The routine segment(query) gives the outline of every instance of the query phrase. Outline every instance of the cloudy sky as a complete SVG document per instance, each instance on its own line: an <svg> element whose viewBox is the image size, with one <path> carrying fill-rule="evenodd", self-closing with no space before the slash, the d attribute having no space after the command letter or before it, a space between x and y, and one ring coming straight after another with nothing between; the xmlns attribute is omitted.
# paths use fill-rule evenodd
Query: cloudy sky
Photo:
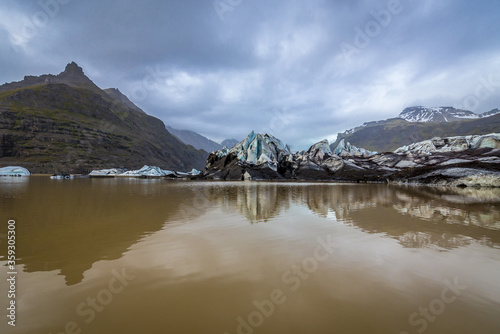
<svg viewBox="0 0 500 334"><path fill-rule="evenodd" d="M242 139L250 130L272 133L296 149L303 149L322 138L334 139L337 133L369 121L396 117L405 107L416 105L461 107L480 113L500 106L500 1L494 0L369 0L166 0L162 1L98 0L45 0L35 1L1 0L0 5L0 83L22 80L24 75L57 74L71 61L76 61L100 88L117 87L148 113L159 118L172 127L193 130L217 141L227 138Z"/></svg>

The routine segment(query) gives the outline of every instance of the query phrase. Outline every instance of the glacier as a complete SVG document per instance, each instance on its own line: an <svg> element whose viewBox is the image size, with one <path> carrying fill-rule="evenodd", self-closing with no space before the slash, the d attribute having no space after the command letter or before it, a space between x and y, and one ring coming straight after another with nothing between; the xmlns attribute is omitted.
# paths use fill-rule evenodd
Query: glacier
<svg viewBox="0 0 500 334"><path fill-rule="evenodd" d="M393 152L378 153L354 146L343 139L332 152L327 139L314 144L306 151L292 152L282 141L269 134L257 134L252 131L247 137L230 150L225 149L211 153L207 160L206 168L200 177L207 179L224 180L275 180L286 179L355 182L379 182L425 184L457 186L496 186L500 184L500 134L496 133L479 136L436 137L428 140L401 147ZM456 173L461 168L467 168L467 176Z"/></svg>

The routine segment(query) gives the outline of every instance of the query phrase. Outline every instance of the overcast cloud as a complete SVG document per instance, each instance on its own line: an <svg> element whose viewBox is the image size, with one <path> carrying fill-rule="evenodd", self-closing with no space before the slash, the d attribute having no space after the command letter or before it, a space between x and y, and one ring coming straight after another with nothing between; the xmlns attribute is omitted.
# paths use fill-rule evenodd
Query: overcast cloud
<svg viewBox="0 0 500 334"><path fill-rule="evenodd" d="M217 0L214 5L213 0L151 1L55 0L29 1L1 0L0 5L0 83L21 80L24 75L57 74L71 61L76 61L100 88L117 87L143 109L175 128L193 130L217 141L229 138L241 139L252 130L271 133L291 145L293 149L304 149L323 138L334 139L337 133L369 121L396 117L405 107L414 105L462 107L478 113L500 107L500 1L430 0L331 0Z"/></svg>

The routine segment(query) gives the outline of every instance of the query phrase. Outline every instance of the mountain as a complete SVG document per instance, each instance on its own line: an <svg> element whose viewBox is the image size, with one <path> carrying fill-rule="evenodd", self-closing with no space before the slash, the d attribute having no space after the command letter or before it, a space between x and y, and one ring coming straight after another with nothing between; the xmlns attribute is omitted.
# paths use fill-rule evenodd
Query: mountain
<svg viewBox="0 0 500 334"><path fill-rule="evenodd" d="M476 114L468 110L457 109L453 107L433 107L431 108L419 106L405 108L400 114L399 117L409 122L424 122L437 123L457 121L467 119L475 119L493 116L494 115L500 113L499 109L495 109L481 114Z"/></svg>
<svg viewBox="0 0 500 334"><path fill-rule="evenodd" d="M223 147L219 144L193 131L187 130L181 130L175 129L167 125L167 130L175 136L184 143L192 146L198 149L202 149L207 152L211 152L216 151Z"/></svg>
<svg viewBox="0 0 500 334"><path fill-rule="evenodd" d="M57 75L27 76L23 81L0 85L0 166L19 165L26 167L33 173L88 172L93 169L121 167L136 170L144 165L153 165L172 170L186 171L203 168L207 153L184 144L166 130L164 123L157 118L147 115L117 90L103 91L92 82L75 62L67 65L65 71Z"/></svg>
<svg viewBox="0 0 500 334"><path fill-rule="evenodd" d="M145 112L128 99L129 98L118 90L120 89L114 88L110 88L102 90L114 99L123 105L129 108L142 113L146 113Z"/></svg>
<svg viewBox="0 0 500 334"><path fill-rule="evenodd" d="M223 141L222 141L220 145L223 147L226 147L230 149L234 147L239 141L235 139L227 139Z"/></svg>
<svg viewBox="0 0 500 334"><path fill-rule="evenodd" d="M358 147L362 147L371 151L384 152L392 151L402 146L436 137L444 137L474 135L483 135L489 133L500 132L500 113L497 109L481 114L475 114L469 111L455 109L451 107L432 108L412 107L404 110L399 117L385 120L364 123L363 125L338 134L337 139L331 146L332 150L336 148L343 139Z"/></svg>
<svg viewBox="0 0 500 334"><path fill-rule="evenodd" d="M221 142L220 144L207 138L202 135L190 130L180 130L167 126L167 130L174 135L180 140L184 143L192 146L198 149L202 149L208 152L218 151L224 147L231 148L236 145L239 141L235 139L227 139Z"/></svg>
<svg viewBox="0 0 500 334"><path fill-rule="evenodd" d="M499 114L500 114L500 110L498 108L491 110L492 111L485 112L479 115L482 117L488 117L493 116Z"/></svg>
<svg viewBox="0 0 500 334"><path fill-rule="evenodd" d="M0 86L0 92L40 85L53 84L64 84L74 88L82 88L87 89L101 95L107 94L104 92L89 79L84 73L82 68L78 66L75 62L71 62L66 67L64 71L57 75L47 74L39 76L25 76L23 81L7 83Z"/></svg>

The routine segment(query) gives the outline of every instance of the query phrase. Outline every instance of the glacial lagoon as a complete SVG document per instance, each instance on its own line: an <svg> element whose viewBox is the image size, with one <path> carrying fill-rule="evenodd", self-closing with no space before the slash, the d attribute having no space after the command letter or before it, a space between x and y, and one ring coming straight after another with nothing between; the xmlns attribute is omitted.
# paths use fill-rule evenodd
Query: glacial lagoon
<svg viewBox="0 0 500 334"><path fill-rule="evenodd" d="M7 220L16 221L17 271L17 320L15 329L8 327L3 306L0 333L263 333L329 333L499 333L500 327L500 189L409 187L380 184L348 184L273 182L205 182L126 178L51 180L47 177L0 178L0 262L5 269L7 250ZM6 305L7 281L2 278L0 286L2 305Z"/></svg>

